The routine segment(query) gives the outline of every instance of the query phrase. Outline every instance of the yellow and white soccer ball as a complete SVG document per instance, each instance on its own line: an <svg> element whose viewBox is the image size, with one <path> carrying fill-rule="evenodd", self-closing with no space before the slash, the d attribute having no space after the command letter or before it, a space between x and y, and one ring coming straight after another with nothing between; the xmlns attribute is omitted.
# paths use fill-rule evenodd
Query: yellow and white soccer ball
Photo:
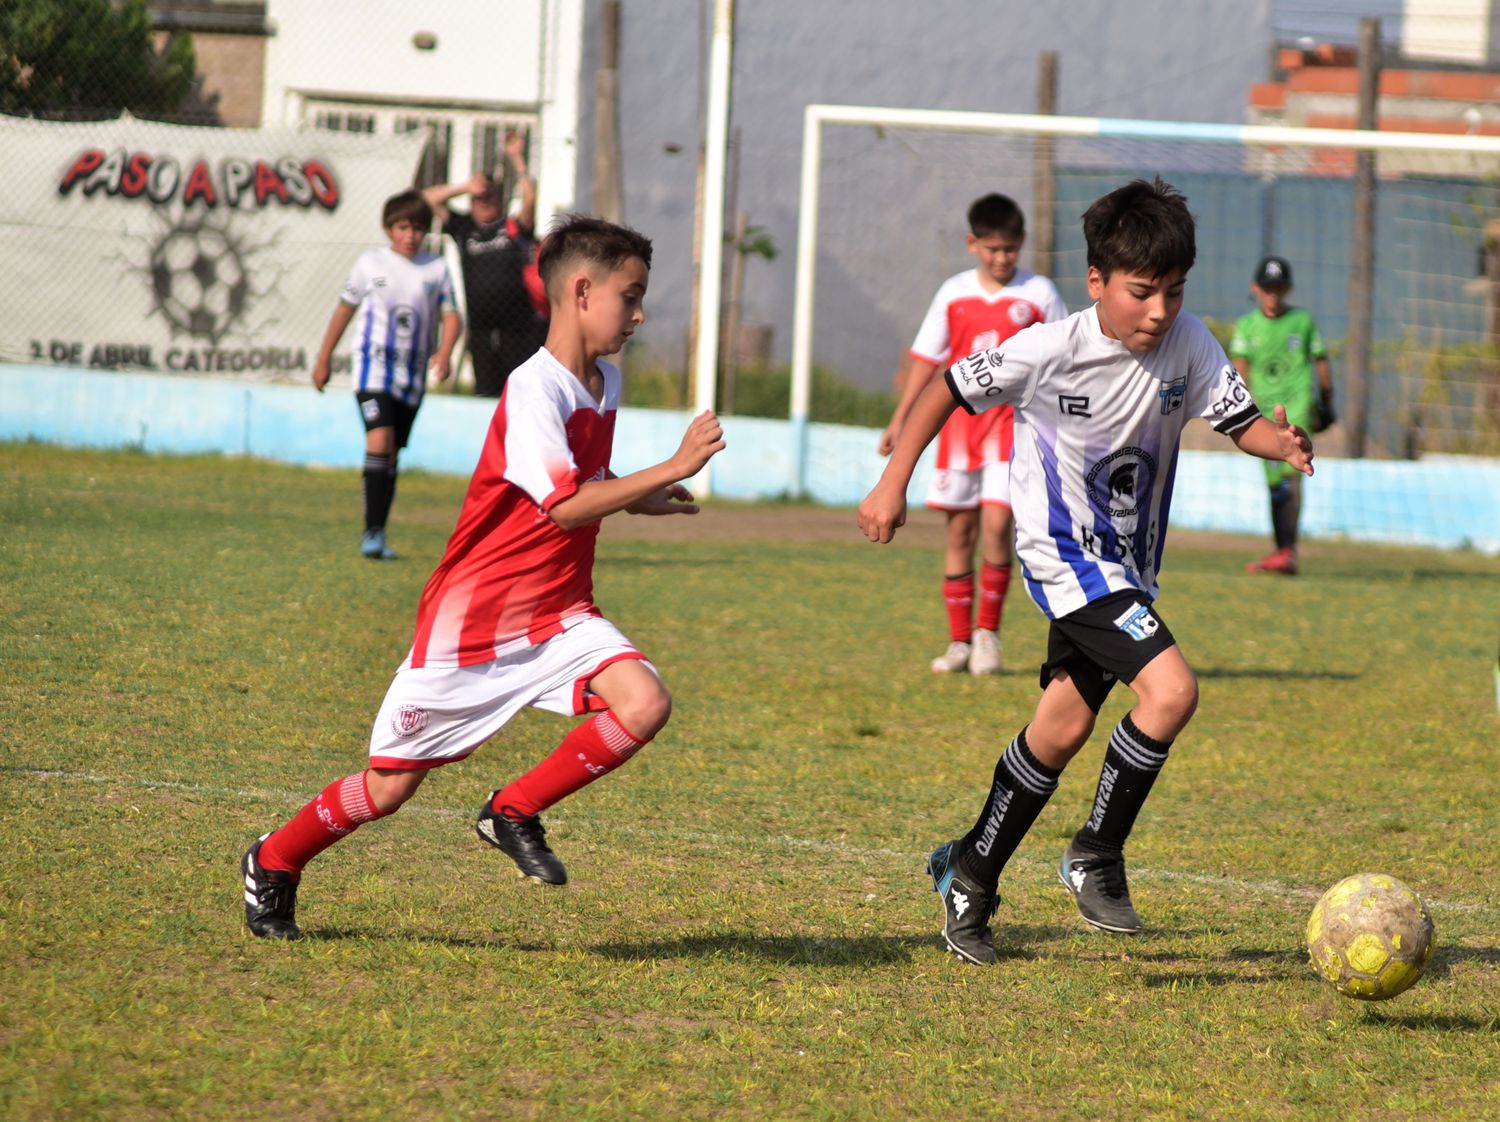
<svg viewBox="0 0 1500 1122"><path fill-rule="evenodd" d="M1362 873L1340 880L1327 891L1315 907L1306 926L1309 955L1315 971L1343 995L1363 1000L1386 1000L1406 990L1420 978L1431 953L1434 928L1430 913L1419 895L1396 878L1381 873Z"/></svg>

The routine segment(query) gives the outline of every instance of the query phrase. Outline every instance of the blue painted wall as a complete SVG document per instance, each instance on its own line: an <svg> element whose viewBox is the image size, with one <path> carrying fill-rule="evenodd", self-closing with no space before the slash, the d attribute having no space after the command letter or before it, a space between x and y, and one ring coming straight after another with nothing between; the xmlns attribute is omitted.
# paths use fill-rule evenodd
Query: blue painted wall
<svg viewBox="0 0 1500 1122"><path fill-rule="evenodd" d="M318 394L305 387L14 365L0 367L0 441L35 440L67 446L103 448L136 447L152 453L225 453L292 463L357 469L362 461L362 431L353 397L347 393ZM1316 481L1304 491L1303 526L1307 536L1475 549L1500 555L1500 461L1454 457L1419 461L1319 460ZM1236 452L1182 452L1172 514L1174 527L1266 535L1268 520L1265 484L1260 462ZM727 449L713 461L712 491L729 499L775 498L791 490L792 430L785 420L726 417ZM438 394L425 401L402 461L405 467L464 476L473 471L494 405L476 398ZM813 423L807 430L810 496L827 505L856 505L882 470L874 429ZM614 466L621 474L658 462L673 453L690 418L687 413L626 408L619 418ZM919 503L930 478L930 461L925 459L912 484L911 501Z"/></svg>

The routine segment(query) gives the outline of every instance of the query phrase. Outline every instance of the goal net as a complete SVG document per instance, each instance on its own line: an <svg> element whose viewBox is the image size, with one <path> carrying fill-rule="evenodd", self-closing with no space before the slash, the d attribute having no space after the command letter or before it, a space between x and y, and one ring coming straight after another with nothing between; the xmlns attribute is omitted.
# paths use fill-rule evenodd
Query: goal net
<svg viewBox="0 0 1500 1122"><path fill-rule="evenodd" d="M1500 138L1403 134L810 106L807 111L794 339L794 420L815 421L795 391L816 366L871 389L887 389L941 281L976 263L964 247L967 207L992 190L1012 197L1026 213L1028 241L1020 265L1052 277L1070 312L1087 306L1085 250L1079 218L1092 200L1131 179L1159 175L1183 192L1197 220L1197 260L1188 281L1186 308L1206 321L1226 345L1235 320L1255 307L1248 288L1257 262L1269 253L1288 258L1293 270L1292 304L1309 309L1331 351L1338 410L1345 419L1362 391L1364 457L1395 461L1440 456L1500 457ZM1363 151L1374 165L1372 267L1357 269L1357 167ZM1347 431L1337 425L1319 440L1320 454L1337 456L1349 447ZM1219 447L1206 427L1194 425L1188 447ZM1361 284L1368 284L1367 333L1358 333Z"/></svg>

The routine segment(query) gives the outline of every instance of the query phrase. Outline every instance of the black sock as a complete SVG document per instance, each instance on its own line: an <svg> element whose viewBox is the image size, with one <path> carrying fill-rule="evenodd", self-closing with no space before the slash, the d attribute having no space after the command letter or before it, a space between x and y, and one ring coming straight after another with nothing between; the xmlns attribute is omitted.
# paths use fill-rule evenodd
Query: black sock
<svg viewBox="0 0 1500 1122"><path fill-rule="evenodd" d="M1300 487L1294 478L1282 479L1271 491L1272 520L1275 542L1278 549L1295 548L1300 514Z"/></svg>
<svg viewBox="0 0 1500 1122"><path fill-rule="evenodd" d="M1166 761L1171 742L1158 741L1141 732L1127 713L1111 735L1090 818L1075 836L1074 841L1079 847L1092 852L1112 855L1121 853L1139 812L1159 772Z"/></svg>
<svg viewBox="0 0 1500 1122"><path fill-rule="evenodd" d="M394 493L394 479L391 468L391 457L366 453L362 478L363 490L365 529L384 528Z"/></svg>
<svg viewBox="0 0 1500 1122"><path fill-rule="evenodd" d="M997 763L990 792L976 824L961 841L959 862L981 886L990 887L996 884L1003 868L1057 787L1060 771L1041 764L1027 748L1024 728L1015 738Z"/></svg>

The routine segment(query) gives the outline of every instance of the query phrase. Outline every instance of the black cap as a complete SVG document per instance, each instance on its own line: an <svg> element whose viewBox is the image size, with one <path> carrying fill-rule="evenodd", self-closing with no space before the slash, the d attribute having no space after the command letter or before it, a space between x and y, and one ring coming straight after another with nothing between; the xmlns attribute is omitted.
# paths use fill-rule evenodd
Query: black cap
<svg viewBox="0 0 1500 1122"><path fill-rule="evenodd" d="M1292 284L1291 266L1284 258L1276 256L1268 256L1259 263L1254 273L1254 283L1263 288L1289 288Z"/></svg>

